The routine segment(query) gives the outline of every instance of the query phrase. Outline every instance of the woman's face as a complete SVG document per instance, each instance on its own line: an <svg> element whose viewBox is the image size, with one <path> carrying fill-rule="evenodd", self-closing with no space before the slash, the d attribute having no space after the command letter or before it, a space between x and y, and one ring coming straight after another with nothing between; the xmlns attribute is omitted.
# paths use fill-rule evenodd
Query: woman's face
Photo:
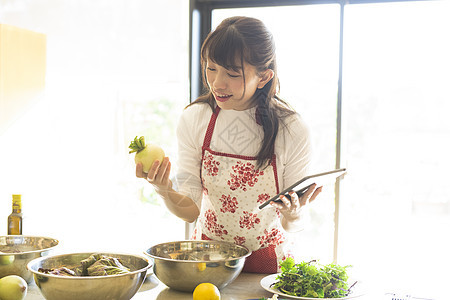
<svg viewBox="0 0 450 300"><path fill-rule="evenodd" d="M265 80L265 76L258 75L255 67L244 62L243 69L239 67L237 72L232 69L227 69L213 62L212 60L208 59L206 66L206 77L208 85L215 98L217 105L222 109L244 110L256 105L251 101L257 88L262 88L271 78L269 80ZM245 85L244 82L244 73L245 75Z"/></svg>

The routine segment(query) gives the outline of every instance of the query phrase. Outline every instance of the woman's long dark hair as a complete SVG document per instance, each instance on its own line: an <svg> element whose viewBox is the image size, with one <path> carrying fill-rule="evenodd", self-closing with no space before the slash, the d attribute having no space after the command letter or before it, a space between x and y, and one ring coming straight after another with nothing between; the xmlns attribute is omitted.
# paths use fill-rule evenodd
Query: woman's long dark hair
<svg viewBox="0 0 450 300"><path fill-rule="evenodd" d="M243 69L244 61L255 67L259 75L267 69L273 70L274 74L273 78L261 89L257 89L253 100L256 104L256 120L263 128L264 135L262 143L256 158L257 158L257 168L264 168L271 163L274 152L274 146L280 124L286 116L296 113L288 104L277 96L279 89L279 80L277 74L277 69L275 51L275 46L272 35L261 21L257 19L248 17L233 17L223 20L219 26L206 37L201 49L201 63L204 88L208 90L189 105L200 103L208 103L214 112L216 104L214 97L207 84L205 72L206 64L208 58L217 64L227 69L232 69L236 68L236 59L240 59L242 71ZM243 77L245 81L245 73Z"/></svg>

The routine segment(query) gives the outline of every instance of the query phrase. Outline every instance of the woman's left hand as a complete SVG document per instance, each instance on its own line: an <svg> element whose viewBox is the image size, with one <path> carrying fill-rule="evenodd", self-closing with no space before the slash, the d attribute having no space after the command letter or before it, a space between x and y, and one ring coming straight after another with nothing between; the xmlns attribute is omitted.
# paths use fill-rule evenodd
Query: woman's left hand
<svg viewBox="0 0 450 300"><path fill-rule="evenodd" d="M295 223L300 220L301 212L302 207L316 199L316 198L322 190L322 186L316 188L316 184L315 184L308 188L306 192L300 197L293 191L289 191L290 199L283 195L280 196L281 202L276 202L272 201L271 205L279 210L282 215L283 215L285 223ZM286 230L289 228L285 228Z"/></svg>

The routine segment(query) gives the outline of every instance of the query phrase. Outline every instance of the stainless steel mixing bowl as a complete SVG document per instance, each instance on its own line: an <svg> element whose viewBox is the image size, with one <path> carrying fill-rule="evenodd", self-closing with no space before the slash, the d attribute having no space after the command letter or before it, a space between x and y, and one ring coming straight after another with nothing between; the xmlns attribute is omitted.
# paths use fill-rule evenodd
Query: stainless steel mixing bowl
<svg viewBox="0 0 450 300"><path fill-rule="evenodd" d="M176 241L155 245L144 252L154 260L154 273L159 280L171 288L182 291L188 292L192 292L199 283L208 282L215 284L220 289L233 282L242 270L245 260L251 253L246 247L237 245L233 243L214 241Z"/></svg>
<svg viewBox="0 0 450 300"><path fill-rule="evenodd" d="M101 252L101 254L119 259L123 265L130 269L129 273L115 275L101 276L62 276L44 273L39 271L40 268L47 269L56 269L64 266L70 268L80 265L80 261L96 253L77 253L58 255L39 258L30 262L27 267L34 275L34 279L42 294L48 300L129 300L134 296L141 286L146 276L146 272L151 266L150 260L146 257L138 255L115 253L105 253Z"/></svg>
<svg viewBox="0 0 450 300"><path fill-rule="evenodd" d="M27 270L27 264L32 260L39 257L48 255L52 249L58 245L59 241L55 239L46 237L15 235L10 235L6 236L0 236L0 278L10 275L18 275L25 279L29 284L33 279L32 273Z"/></svg>

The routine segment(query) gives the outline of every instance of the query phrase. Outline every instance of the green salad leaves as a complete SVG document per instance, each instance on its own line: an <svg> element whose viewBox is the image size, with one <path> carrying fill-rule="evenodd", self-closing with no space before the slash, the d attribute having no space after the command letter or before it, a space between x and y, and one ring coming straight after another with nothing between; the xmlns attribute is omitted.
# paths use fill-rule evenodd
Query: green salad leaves
<svg viewBox="0 0 450 300"><path fill-rule="evenodd" d="M351 293L351 289L356 283L349 287L348 282L348 277L346 269L351 266L341 266L334 264L321 265L317 261L303 262L296 264L293 258L289 257L280 263L282 273L276 277L278 281L271 285L274 288L285 294L300 297L323 298L339 298L347 296Z"/></svg>

